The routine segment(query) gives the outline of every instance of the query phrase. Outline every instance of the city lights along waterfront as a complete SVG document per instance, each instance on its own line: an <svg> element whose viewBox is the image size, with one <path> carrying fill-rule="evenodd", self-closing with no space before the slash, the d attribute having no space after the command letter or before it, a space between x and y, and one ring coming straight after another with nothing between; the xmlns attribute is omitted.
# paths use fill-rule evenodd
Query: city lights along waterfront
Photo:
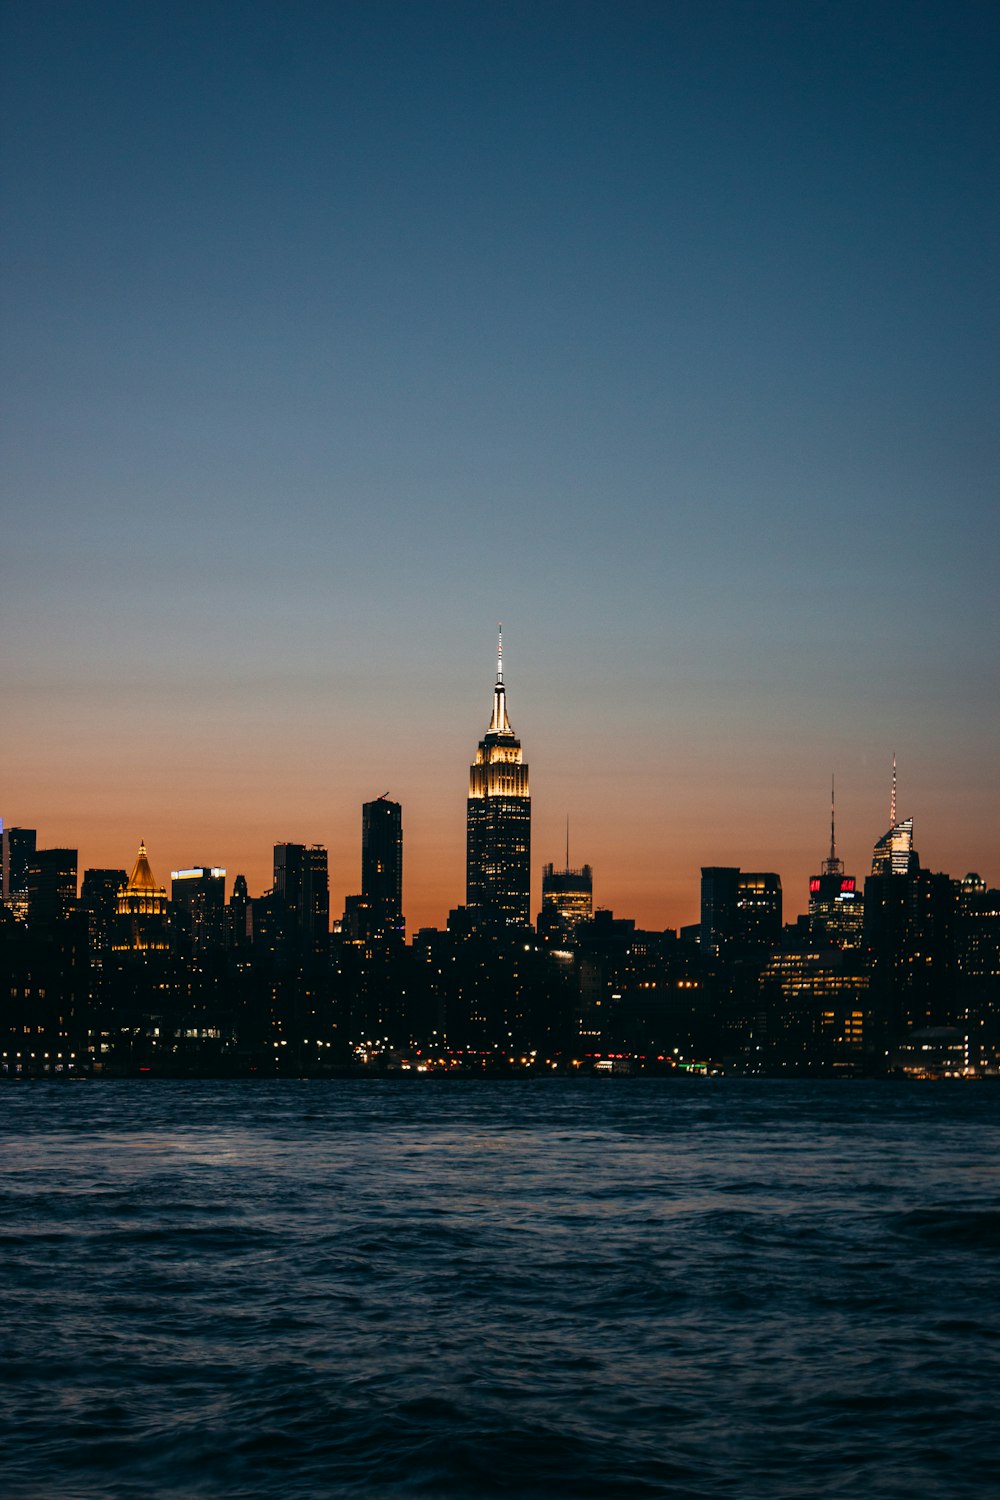
<svg viewBox="0 0 1000 1500"><path fill-rule="evenodd" d="M1000 892L974 871L956 878L924 867L914 843L915 818L897 816L898 770L893 756L887 828L873 837L870 871L859 881L837 853L835 782L831 782L829 851L796 903L808 909L786 922L780 872L709 864L700 870L700 921L678 930L644 930L629 916L594 905L594 868L571 868L567 827L565 868L544 864L537 922L531 923L532 806L528 767L509 715L501 630L488 724L468 777L465 902L452 908L445 927L407 932L403 907L404 809L387 791L362 805L360 889L331 920L329 857L324 844L274 843L272 888L252 895L245 876L215 864L171 870L169 892L154 870L155 851L140 843L130 870L86 868L78 884L78 850L40 847L35 826L3 827L0 896L0 997L4 1005L0 1065L4 1078L223 1075L593 1073L666 1075L681 1072L790 1076L990 1077L1000 1066Z"/></svg>

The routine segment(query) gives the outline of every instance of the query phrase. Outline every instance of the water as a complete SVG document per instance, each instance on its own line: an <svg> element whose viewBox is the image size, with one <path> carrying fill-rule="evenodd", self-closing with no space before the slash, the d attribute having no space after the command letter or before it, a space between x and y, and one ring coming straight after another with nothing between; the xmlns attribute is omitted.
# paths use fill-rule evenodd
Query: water
<svg viewBox="0 0 1000 1500"><path fill-rule="evenodd" d="M0 1208L0 1448L4 1493L13 1500L173 1497L532 1496L960 1498L993 1492L1000 1367L1000 1094L993 1086L731 1081L359 1082L27 1084L0 1089L3 1144Z"/></svg>

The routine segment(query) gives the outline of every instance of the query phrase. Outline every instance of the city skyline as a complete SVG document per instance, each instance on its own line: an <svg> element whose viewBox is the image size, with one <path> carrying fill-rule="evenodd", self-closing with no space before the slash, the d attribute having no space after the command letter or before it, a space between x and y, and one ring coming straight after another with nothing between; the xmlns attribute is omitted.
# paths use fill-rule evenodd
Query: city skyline
<svg viewBox="0 0 1000 1500"><path fill-rule="evenodd" d="M295 839L278 838L254 859L239 865L196 866L183 871L172 861L169 873L175 883L179 874L224 874L229 892L237 878L244 877L252 894L260 894L273 888L279 849L286 845L319 846L331 855L329 911L331 922L338 921L348 899L357 892L366 893L366 887L376 881L377 858L365 852L373 815L381 807L395 819L394 832L388 836L402 847L399 816L403 805L385 793L361 803L362 821L356 860L342 862L326 840L305 834ZM518 785L530 809L530 800L527 796L527 764L521 765L521 740L514 735L507 713L501 636L493 694L493 707L489 725L470 773L470 794L466 802L468 828L465 855L465 882L460 899L452 900L437 921L412 920L408 915L407 892L420 891L420 872L411 873L411 856L407 840L407 858L402 860L397 850L390 880L392 888L402 887L402 914L407 932L410 936L422 927L444 927L447 913L455 907L474 901L470 893L474 864L485 856L479 850L473 853L472 812L477 797L486 795L486 770L492 746L513 747L504 757L517 762ZM599 879L595 907L614 911L616 915L637 918L640 926L654 931L696 924L702 918L700 883L705 866L725 865L773 871L782 881L787 921L806 914L811 908L816 869L842 871L846 862L837 855L834 791L830 787L828 852L811 860L809 876L792 886L780 866L765 859L749 860L731 849L716 860L703 859L691 876L693 891L690 906L691 915L684 921L643 920L642 913L650 908L639 896L638 910L601 899ZM897 756L893 753L888 788L888 802L882 832L872 837L868 850L859 856L852 856L848 863L865 872L878 866L883 847L896 849L900 832L904 835L907 852L914 846L914 816L899 816ZM555 863L551 858L533 860L530 871L531 893L527 920L534 924L542 907L541 885L543 870ZM64 838L51 841L38 821L0 816L0 828L12 829L27 827L38 831L37 848L67 848L71 843ZM960 877L973 871L992 884L992 867L980 868L960 860L955 867L946 867L927 860L926 867ZM79 849L78 880L82 880L85 870L100 870L115 867L116 859L91 860L87 851ZM566 870L570 869L569 819L564 824ZM139 862L147 860L147 841L144 835L139 839ZM413 898L415 908L422 913L425 909L418 895ZM127 859L117 858L117 864L131 864L133 856L130 851ZM270 873L266 877L260 873L264 865ZM592 870L591 859L583 861ZM530 850L530 810L528 842Z"/></svg>
<svg viewBox="0 0 1000 1500"><path fill-rule="evenodd" d="M0 16L3 380L0 815L80 854L82 867L129 868L143 838L156 871L218 865L266 890L276 840L327 846L333 911L360 888L360 807L385 791L404 808L406 927L440 926L465 893L465 792L495 620L503 619L533 799L531 918L538 916L542 865L561 862L568 815L574 862L593 867L595 901L654 930L696 922L702 865L779 871L789 915L802 911L825 850L829 776L838 778L838 844L848 869L863 872L887 823L891 758L898 756L900 811L928 868L1000 880L1000 655L997 377L1000 136L995 108L1000 16L981 5L607 4L209 4L81 9L44 0Z"/></svg>

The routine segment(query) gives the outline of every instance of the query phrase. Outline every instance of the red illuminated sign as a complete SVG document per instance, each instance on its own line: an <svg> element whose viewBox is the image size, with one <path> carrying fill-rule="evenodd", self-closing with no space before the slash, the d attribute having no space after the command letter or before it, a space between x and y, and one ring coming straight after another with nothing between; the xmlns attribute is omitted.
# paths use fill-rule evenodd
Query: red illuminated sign
<svg viewBox="0 0 1000 1500"><path fill-rule="evenodd" d="M819 892L821 887L820 879L818 877L810 878L809 887L810 894L814 894Z"/></svg>
<svg viewBox="0 0 1000 1500"><path fill-rule="evenodd" d="M840 888L842 893L853 893L855 890L855 877L842 878Z"/></svg>

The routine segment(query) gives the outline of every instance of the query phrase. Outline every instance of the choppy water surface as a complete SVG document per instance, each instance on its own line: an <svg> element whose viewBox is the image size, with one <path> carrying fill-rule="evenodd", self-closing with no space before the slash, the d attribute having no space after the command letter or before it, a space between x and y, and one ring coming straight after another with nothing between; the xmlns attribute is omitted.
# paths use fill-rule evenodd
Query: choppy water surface
<svg viewBox="0 0 1000 1500"><path fill-rule="evenodd" d="M1000 1091L988 1085L803 1084L725 1080L465 1083L397 1082L27 1084L2 1088L0 1463L6 1495L36 1500L102 1497L454 1496L955 1497L991 1494L995 1480L1000 1354Z"/></svg>

